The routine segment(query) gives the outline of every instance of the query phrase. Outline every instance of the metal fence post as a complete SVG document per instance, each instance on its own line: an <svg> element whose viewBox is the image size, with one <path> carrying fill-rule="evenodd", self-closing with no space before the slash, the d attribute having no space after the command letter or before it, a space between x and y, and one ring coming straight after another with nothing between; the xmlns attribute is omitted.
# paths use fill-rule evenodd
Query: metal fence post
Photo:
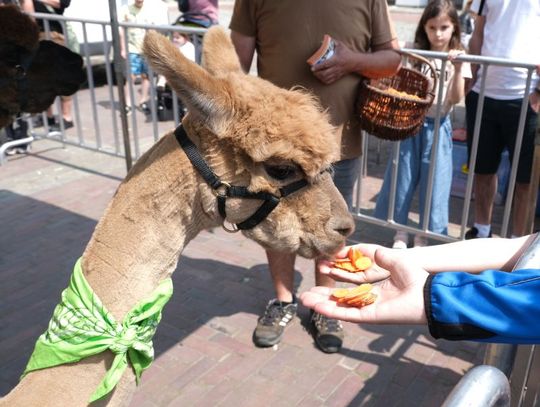
<svg viewBox="0 0 540 407"><path fill-rule="evenodd" d="M491 366L481 365L475 367L466 373L457 385L456 385L441 407L490 407L492 406L505 407L510 407L510 386L507 377L498 369Z"/></svg>
<svg viewBox="0 0 540 407"><path fill-rule="evenodd" d="M113 49L113 58L118 91L120 108L121 124L124 144L125 156L127 171L131 170L132 164L132 160L128 125L126 111L126 103L124 89L124 65L121 60L119 29L117 17L116 2L112 0L109 0L109 7L111 23L111 29Z"/></svg>

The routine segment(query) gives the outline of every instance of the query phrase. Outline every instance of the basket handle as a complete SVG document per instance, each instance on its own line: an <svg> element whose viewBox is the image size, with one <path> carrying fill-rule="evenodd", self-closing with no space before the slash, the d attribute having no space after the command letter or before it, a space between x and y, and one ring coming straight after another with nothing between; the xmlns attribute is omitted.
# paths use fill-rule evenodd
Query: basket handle
<svg viewBox="0 0 540 407"><path fill-rule="evenodd" d="M422 56L418 54L407 51L405 51L400 49L396 51L403 56L411 57L416 59L426 64L430 68L433 80L433 84L432 89L430 93L435 97L435 92L437 85L438 80L436 68L433 62Z"/></svg>

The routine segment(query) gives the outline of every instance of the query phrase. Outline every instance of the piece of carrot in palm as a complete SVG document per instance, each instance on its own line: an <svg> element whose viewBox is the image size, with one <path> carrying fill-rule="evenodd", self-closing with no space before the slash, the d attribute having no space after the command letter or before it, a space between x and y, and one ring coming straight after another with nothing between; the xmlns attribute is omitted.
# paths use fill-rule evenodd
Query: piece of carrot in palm
<svg viewBox="0 0 540 407"><path fill-rule="evenodd" d="M372 263L371 259L368 257L364 257L366 256L359 258L355 261L354 265L358 271L364 271L371 267Z"/></svg>

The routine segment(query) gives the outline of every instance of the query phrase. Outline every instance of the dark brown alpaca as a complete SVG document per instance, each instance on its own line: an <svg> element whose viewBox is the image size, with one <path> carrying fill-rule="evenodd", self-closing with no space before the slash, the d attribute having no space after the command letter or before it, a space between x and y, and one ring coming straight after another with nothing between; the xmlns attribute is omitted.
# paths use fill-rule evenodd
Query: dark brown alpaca
<svg viewBox="0 0 540 407"><path fill-rule="evenodd" d="M82 58L65 47L56 44L51 41L39 41L39 29L32 19L20 11L16 6L10 5L0 6L0 128L10 123L15 115L22 112L33 113L39 113L47 109L58 95L70 95L76 92L85 78L84 72L82 68Z"/></svg>

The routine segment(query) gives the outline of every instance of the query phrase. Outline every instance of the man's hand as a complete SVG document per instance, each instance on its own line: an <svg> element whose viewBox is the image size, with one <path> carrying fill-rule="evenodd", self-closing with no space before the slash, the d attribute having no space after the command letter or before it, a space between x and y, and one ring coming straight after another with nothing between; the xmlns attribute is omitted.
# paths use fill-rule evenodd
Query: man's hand
<svg viewBox="0 0 540 407"><path fill-rule="evenodd" d="M328 317L352 322L386 324L396 323L415 324L423 324L427 322L424 305L423 291L426 280L428 276L428 272L417 265L407 256L403 256L399 250L378 248L375 252L374 258L377 266L390 272L390 278L375 285L372 292L378 296L374 303L361 308L342 305L331 299L332 289L324 287L316 287L302 294L300 298L303 304Z"/></svg>
<svg viewBox="0 0 540 407"><path fill-rule="evenodd" d="M322 82L326 84L331 84L333 83L342 77L354 71L354 66L353 62L354 56L354 52L341 42L334 39L335 43L335 54L328 60L316 65L312 66L311 70L316 77Z"/></svg>

